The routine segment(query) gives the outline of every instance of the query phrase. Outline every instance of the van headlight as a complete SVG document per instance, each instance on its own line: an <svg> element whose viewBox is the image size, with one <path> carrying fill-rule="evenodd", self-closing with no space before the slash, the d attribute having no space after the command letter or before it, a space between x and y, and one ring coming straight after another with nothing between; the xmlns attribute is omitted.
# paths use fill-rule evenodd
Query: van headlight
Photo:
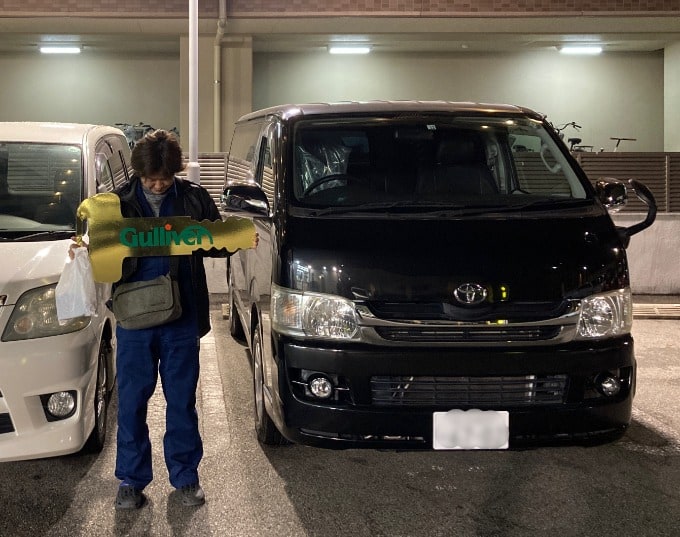
<svg viewBox="0 0 680 537"><path fill-rule="evenodd" d="M622 335L630 332L632 325L632 296L629 288L590 296L581 300L581 310L577 335L578 339L604 338Z"/></svg>
<svg viewBox="0 0 680 537"><path fill-rule="evenodd" d="M83 329L90 323L90 317L80 317L59 322L57 315L55 296L56 283L48 286L36 288L28 291L21 295L14 307L2 336L2 341L14 341L31 339L65 334Z"/></svg>
<svg viewBox="0 0 680 537"><path fill-rule="evenodd" d="M272 326L277 332L292 336L334 340L351 339L357 338L358 330L357 314L353 303L342 297L326 294L302 292L276 286L272 286L271 310Z"/></svg>

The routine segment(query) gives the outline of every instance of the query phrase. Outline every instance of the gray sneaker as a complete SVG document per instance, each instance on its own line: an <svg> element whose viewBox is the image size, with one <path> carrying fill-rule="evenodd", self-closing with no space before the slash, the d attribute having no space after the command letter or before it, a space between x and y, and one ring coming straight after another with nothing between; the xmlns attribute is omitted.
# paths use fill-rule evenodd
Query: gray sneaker
<svg viewBox="0 0 680 537"><path fill-rule="evenodd" d="M146 502L146 497L141 490L137 489L132 485L124 483L119 486L119 487L115 502L115 509L140 509Z"/></svg>
<svg viewBox="0 0 680 537"><path fill-rule="evenodd" d="M205 504L205 495L203 490L199 484L195 483L196 484L187 485L180 488L179 491L182 504L186 506L197 506Z"/></svg>

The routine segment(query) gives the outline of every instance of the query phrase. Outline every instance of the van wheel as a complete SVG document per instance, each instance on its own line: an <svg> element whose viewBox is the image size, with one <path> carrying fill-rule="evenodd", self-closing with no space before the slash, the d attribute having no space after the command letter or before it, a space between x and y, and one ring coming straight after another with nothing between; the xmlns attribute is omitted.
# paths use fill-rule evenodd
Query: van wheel
<svg viewBox="0 0 680 537"><path fill-rule="evenodd" d="M109 395L108 388L108 366L109 360L112 350L107 341L101 340L100 345L98 359L96 382L94 401L94 408L95 422L94 427L83 449L84 453L97 453L101 452L104 446L107 432L107 422Z"/></svg>
<svg viewBox="0 0 680 537"><path fill-rule="evenodd" d="M258 441L264 445L273 446L277 446L287 443L268 414L265 406L264 395L263 354L262 344L259 327L257 325L254 330L252 347L253 357L253 381L255 420L255 427Z"/></svg>
<svg viewBox="0 0 680 537"><path fill-rule="evenodd" d="M245 333L237 310L236 310L234 298L232 278L230 276L228 288L229 312L229 331L231 336L236 340L240 342L245 342Z"/></svg>

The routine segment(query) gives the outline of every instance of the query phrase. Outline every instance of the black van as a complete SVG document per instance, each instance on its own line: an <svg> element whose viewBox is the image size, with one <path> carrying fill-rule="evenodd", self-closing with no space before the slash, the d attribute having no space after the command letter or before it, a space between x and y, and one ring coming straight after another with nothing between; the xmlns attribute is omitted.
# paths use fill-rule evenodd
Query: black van
<svg viewBox="0 0 680 537"><path fill-rule="evenodd" d="M652 194L642 184L631 182L635 193L650 207L646 220L628 229L616 228L607 212L626 204L626 185L613 179L602 180L593 186L544 117L528 109L513 106L442 102L366 102L278 106L249 114L237 121L230 149L223 202L225 212L252 216L260 236L258 248L239 252L230 259L228 271L232 335L247 342L252 354L257 436L262 444L293 442L333 448L501 449L531 442L612 440L622 435L630 421L636 369L631 333L632 303L625 248L631 235L651 225L657 212Z"/></svg>

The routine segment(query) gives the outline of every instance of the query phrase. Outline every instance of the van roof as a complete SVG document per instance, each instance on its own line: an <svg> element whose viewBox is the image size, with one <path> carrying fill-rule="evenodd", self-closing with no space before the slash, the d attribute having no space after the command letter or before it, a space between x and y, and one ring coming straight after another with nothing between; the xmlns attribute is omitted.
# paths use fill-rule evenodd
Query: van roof
<svg viewBox="0 0 680 537"><path fill-rule="evenodd" d="M89 124L46 122L0 122L0 142L30 142L76 144L82 144L89 133L94 130L99 130L103 133L108 132L115 133L119 133L119 129L113 127Z"/></svg>
<svg viewBox="0 0 680 537"><path fill-rule="evenodd" d="M492 104L469 102L437 101L412 101L353 101L325 103L290 104L275 106L255 111L245 115L238 120L241 122L272 115L276 115L285 119L296 116L307 116L337 114L346 114L380 112L465 112L492 114L497 113L505 113L525 115L540 120L543 116L530 109L513 105L503 104Z"/></svg>

